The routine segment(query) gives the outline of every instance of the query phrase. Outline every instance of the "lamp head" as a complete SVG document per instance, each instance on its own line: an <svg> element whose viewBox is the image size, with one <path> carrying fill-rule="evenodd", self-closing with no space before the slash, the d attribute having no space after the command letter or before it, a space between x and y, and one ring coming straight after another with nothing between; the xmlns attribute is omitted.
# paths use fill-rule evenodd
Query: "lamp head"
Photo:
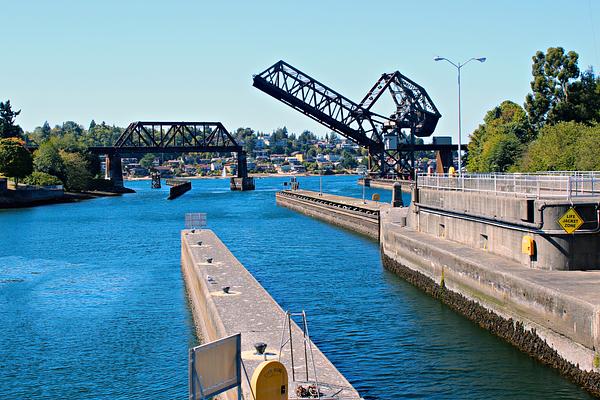
<svg viewBox="0 0 600 400"><path fill-rule="evenodd" d="M438 57L440 56L436 57L435 56L434 61L440 61L445 59L442 57Z"/></svg>
<svg viewBox="0 0 600 400"><path fill-rule="evenodd" d="M486 61L486 57L482 57L480 58L476 58L476 60L482 63Z"/></svg>

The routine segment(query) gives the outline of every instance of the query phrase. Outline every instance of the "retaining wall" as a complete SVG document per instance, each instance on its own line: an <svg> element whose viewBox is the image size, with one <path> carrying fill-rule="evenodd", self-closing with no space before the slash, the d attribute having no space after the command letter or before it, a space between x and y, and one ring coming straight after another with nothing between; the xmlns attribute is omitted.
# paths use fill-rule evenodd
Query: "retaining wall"
<svg viewBox="0 0 600 400"><path fill-rule="evenodd" d="M542 271L524 267L506 258L461 244L416 231L404 225L401 215L395 208L382 212L381 252L384 266L447 304L457 311L546 364L555 367L564 375L596 395L600 395L600 304L600 297L597 293L600 286L600 272L562 271Z"/></svg>
<svg viewBox="0 0 600 400"><path fill-rule="evenodd" d="M373 239L378 240L379 236L379 208L373 205L378 202L369 201L370 207L360 204L361 200L346 197L336 196L325 194L321 196L316 192L304 191L281 191L276 194L276 203L304 214L365 235Z"/></svg>
<svg viewBox="0 0 600 400"><path fill-rule="evenodd" d="M409 216L409 225L421 232L461 243L512 259L527 267L548 270L600 270L600 232L592 232L598 229L599 223L598 210L600 203L597 199L566 201L500 196L474 192L463 192L429 189L419 189L414 196L417 200ZM574 207L581 216L586 221L575 234L567 234L560 226L557 221L570 207ZM531 236L535 242L535 255L531 257L521 251L523 236Z"/></svg>

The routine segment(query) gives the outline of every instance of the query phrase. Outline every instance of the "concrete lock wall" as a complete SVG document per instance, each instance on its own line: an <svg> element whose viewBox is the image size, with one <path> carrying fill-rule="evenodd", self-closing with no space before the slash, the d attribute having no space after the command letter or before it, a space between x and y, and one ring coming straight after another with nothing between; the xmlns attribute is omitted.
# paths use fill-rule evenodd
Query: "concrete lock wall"
<svg viewBox="0 0 600 400"><path fill-rule="evenodd" d="M596 294L600 275L574 271L541 271L523 267L507 258L401 226L402 214L395 208L381 213L381 249L384 266L447 304L452 308L541 361L556 368L563 374L595 394L600 395L600 369L595 365L600 347L600 298Z"/></svg>
<svg viewBox="0 0 600 400"><path fill-rule="evenodd" d="M409 224L419 231L507 257L529 267L550 270L589 270L600 269L600 252L596 251L600 244L600 233L582 233L597 226L597 206L588 202L573 203L583 219L589 221L581 227L581 231L570 235L562 230L556 221L573 205L566 202L529 199L488 195L474 192L457 192L426 189L418 189L416 206L410 206L413 212L409 213ZM533 257L521 252L523 236L531 236L535 242L535 253Z"/></svg>
<svg viewBox="0 0 600 400"><path fill-rule="evenodd" d="M343 227L377 240L379 236L379 210L368 215L364 212L350 209L347 204L333 202L325 202L321 199L328 199L327 195L323 198L318 198L315 192L313 197L299 195L293 191L289 192L280 192L276 194L276 203L280 205L335 225ZM309 193L306 190L301 193Z"/></svg>

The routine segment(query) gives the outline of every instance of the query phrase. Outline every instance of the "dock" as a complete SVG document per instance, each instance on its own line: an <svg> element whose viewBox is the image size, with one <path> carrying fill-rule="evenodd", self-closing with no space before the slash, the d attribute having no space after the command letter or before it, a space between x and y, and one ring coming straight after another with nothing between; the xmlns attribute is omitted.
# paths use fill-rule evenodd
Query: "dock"
<svg viewBox="0 0 600 400"><path fill-rule="evenodd" d="M287 367L289 378L289 391L292 398L298 385L306 386L317 380L322 394L321 398L344 399L353 400L361 397L346 379L311 340L308 344L307 356L305 359L303 332L296 323L292 322L291 329L294 359L294 369L292 374L292 359L289 345L280 348L283 336L289 338L286 325L286 335L281 335L288 315L211 230L194 230L181 231L181 266L198 335L204 343L241 332L242 346L242 360L250 378L258 365L265 360L279 359ZM266 357L257 355L254 344L260 342L267 343ZM252 399L248 382L243 378L242 390L245 399ZM237 399L237 393L229 393L226 397L230 399ZM310 314L307 318L310 327ZM226 293L222 288L228 288Z"/></svg>

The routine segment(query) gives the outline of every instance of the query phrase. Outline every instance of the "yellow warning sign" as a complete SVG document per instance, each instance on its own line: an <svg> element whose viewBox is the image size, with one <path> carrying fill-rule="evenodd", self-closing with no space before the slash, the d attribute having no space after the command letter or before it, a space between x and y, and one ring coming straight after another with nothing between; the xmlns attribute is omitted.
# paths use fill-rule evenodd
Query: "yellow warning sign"
<svg viewBox="0 0 600 400"><path fill-rule="evenodd" d="M575 209L571 207L563 216L558 219L558 223L568 234L572 233L581 227L584 222L580 215L579 215Z"/></svg>

